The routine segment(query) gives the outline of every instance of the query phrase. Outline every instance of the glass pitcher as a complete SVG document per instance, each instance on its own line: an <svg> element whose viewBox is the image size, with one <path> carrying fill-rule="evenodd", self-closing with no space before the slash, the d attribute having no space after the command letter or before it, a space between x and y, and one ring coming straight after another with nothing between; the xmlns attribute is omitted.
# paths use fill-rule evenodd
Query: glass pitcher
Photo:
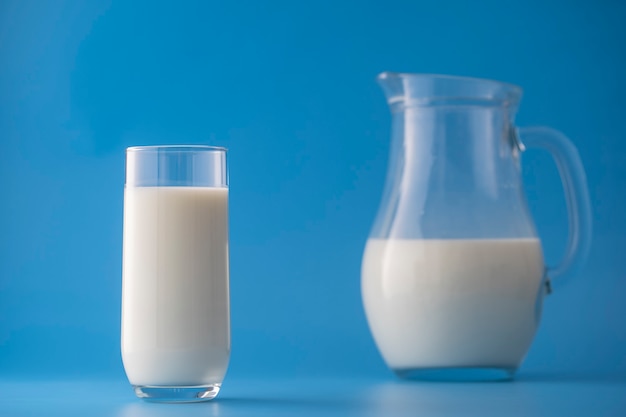
<svg viewBox="0 0 626 417"><path fill-rule="evenodd" d="M560 132L544 127L516 128L513 121L521 96L520 87L495 81L460 77L385 72L378 77L392 112L392 140L387 179L381 204L365 248L362 265L362 296L367 319L376 343L387 365L401 377L412 379L490 380L511 379L529 348L539 323L544 295L550 292L550 280L578 266L588 252L591 230L590 209L585 175L579 155L570 141ZM554 157L563 182L569 215L569 241L563 260L554 267L546 267L537 233L525 199L519 161L526 147L543 147Z"/></svg>

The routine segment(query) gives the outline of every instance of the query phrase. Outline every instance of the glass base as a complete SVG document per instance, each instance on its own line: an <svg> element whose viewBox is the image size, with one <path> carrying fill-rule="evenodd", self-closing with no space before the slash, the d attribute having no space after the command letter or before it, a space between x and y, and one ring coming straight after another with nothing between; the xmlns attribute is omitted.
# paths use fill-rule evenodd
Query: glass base
<svg viewBox="0 0 626 417"><path fill-rule="evenodd" d="M212 385L194 386L133 386L135 393L138 397L149 401L174 403L195 402L208 401L214 399L219 392L221 384L210 384Z"/></svg>
<svg viewBox="0 0 626 417"><path fill-rule="evenodd" d="M424 368L396 369L392 370L402 379L427 381L470 382L505 381L509 381L513 379L517 368L483 367L443 367L439 368Z"/></svg>

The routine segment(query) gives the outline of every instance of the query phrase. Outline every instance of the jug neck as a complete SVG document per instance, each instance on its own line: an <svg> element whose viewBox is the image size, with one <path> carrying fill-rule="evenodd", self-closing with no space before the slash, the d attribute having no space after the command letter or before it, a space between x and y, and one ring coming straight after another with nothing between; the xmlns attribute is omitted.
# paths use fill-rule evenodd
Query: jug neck
<svg viewBox="0 0 626 417"><path fill-rule="evenodd" d="M378 78L393 112L391 149L386 184L380 210L371 235L378 238L417 239L471 239L479 237L500 238L520 237L529 238L536 236L525 202L518 157L521 146L512 122L522 91L514 86L493 81L441 76L384 73Z"/></svg>
<svg viewBox="0 0 626 417"><path fill-rule="evenodd" d="M410 108L421 108L451 106L500 108L508 114L511 120L514 117L522 94L521 88L515 85L486 79L442 75L383 72L378 77L378 82L382 88L393 113Z"/></svg>

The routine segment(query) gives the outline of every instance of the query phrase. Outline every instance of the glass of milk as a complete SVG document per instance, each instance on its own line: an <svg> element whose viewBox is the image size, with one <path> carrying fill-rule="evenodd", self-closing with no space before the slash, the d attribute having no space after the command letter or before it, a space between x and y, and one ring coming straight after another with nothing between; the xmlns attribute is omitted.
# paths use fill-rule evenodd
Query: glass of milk
<svg viewBox="0 0 626 417"><path fill-rule="evenodd" d="M212 400L218 393L227 369L230 353L228 226L228 179L225 148L191 145L177 146L142 146L128 148L126 154L126 178L124 204L123 269L121 348L124 368L137 396L151 400L175 402Z"/></svg>
<svg viewBox="0 0 626 417"><path fill-rule="evenodd" d="M529 349L539 322L544 295L550 292L550 280L571 271L583 261L587 253L591 234L590 206L585 175L580 158L573 144L560 132L544 127L517 128L513 122L521 96L520 87L495 81L460 77L386 72L377 78L385 93L392 115L392 140L386 185L378 213L365 248L362 265L362 296L367 319L375 341L387 365L401 377L413 379L476 380L511 379ZM526 147L543 148L554 157L562 179L569 213L570 235L564 258L553 267L546 267L540 242L525 198L520 169L520 158Z"/></svg>

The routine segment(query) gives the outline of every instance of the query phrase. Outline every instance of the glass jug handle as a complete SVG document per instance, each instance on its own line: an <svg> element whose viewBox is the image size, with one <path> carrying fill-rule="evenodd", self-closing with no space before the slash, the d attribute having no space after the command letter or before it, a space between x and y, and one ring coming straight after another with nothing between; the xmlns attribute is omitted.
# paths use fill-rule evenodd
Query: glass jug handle
<svg viewBox="0 0 626 417"><path fill-rule="evenodd" d="M577 149L564 134L554 129L546 127L527 127L518 129L518 145L521 152L526 147L546 149L554 159L563 184L568 213L569 235L567 246L563 257L555 267L547 267L546 283L548 292L550 292L550 283L549 279L562 275L583 263L588 255L591 239L592 227L591 208L585 172Z"/></svg>

